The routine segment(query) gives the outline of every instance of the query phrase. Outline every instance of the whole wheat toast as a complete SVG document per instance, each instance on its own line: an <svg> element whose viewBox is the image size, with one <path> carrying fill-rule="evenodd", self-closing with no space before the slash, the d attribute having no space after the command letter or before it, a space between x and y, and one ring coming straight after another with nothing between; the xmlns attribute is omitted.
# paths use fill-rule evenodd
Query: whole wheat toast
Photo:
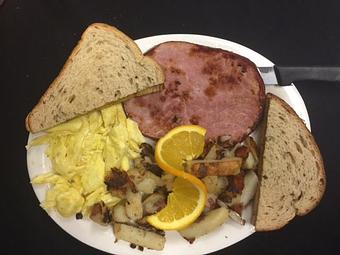
<svg viewBox="0 0 340 255"><path fill-rule="evenodd" d="M36 132L47 129L78 116L113 102L120 102L134 96L146 94L159 91L162 87L164 80L164 75L162 69L155 61L148 57L143 55L141 51L134 41L114 27L100 23L96 23L89 26L82 35L78 44L73 50L61 71L52 83L36 105L26 118L26 129L31 132Z"/></svg>
<svg viewBox="0 0 340 255"><path fill-rule="evenodd" d="M262 138L259 172L259 184L255 198L253 219L253 223L257 231L265 231L278 229L284 226L297 215L305 215L318 205L324 193L326 184L326 179L322 157L314 138L303 122L291 107L283 100L272 94L267 94L266 105L266 111L264 119L265 126Z"/></svg>

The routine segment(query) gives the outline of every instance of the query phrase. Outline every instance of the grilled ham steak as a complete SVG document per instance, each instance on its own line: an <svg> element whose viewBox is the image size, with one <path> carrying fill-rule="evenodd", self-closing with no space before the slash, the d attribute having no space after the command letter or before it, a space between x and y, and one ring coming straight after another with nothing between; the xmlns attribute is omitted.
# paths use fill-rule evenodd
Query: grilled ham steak
<svg viewBox="0 0 340 255"><path fill-rule="evenodd" d="M163 136L171 129L179 125L196 124L207 128L206 139L224 138L226 146L231 146L244 139L255 127L262 115L265 95L263 82L254 64L246 58L231 52L185 42L166 42L155 47L146 54L158 62L163 69L166 79L164 89L160 92L131 99L124 104L127 115L137 122L144 135L157 139Z"/></svg>

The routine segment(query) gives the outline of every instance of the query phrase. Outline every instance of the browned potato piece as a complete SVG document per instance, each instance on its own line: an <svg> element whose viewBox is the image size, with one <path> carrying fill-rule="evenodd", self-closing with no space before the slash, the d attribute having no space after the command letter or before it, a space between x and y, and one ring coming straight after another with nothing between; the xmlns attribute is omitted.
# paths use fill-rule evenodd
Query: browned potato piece
<svg viewBox="0 0 340 255"><path fill-rule="evenodd" d="M236 157L232 157L234 158L230 158L221 160L194 160L190 162L187 164L189 168L190 169L187 169L190 173L200 178L202 178L206 176L222 176L235 175L239 173L241 168L242 162L242 158Z"/></svg>
<svg viewBox="0 0 340 255"><path fill-rule="evenodd" d="M244 145L248 148L250 153L249 154L245 161L244 160L243 167L244 169L248 169L253 170L257 168L259 160L258 157L258 151L257 146L255 140L251 137L249 137L245 140Z"/></svg>
<svg viewBox="0 0 340 255"><path fill-rule="evenodd" d="M157 176L149 171L145 170L133 169L128 171L128 174L130 178L134 184L137 190L146 194L152 194L157 187L160 186L164 185L163 182L160 177Z"/></svg>
<svg viewBox="0 0 340 255"><path fill-rule="evenodd" d="M202 179L207 188L208 193L211 193L217 196L221 194L226 188L228 183L228 181L227 177L211 176L207 176Z"/></svg>
<svg viewBox="0 0 340 255"><path fill-rule="evenodd" d="M117 223L115 223L113 227L115 237L119 240L123 240L137 245L151 249L158 250L163 250L165 243L165 237L156 233L150 231L146 231L129 225Z"/></svg>
<svg viewBox="0 0 340 255"><path fill-rule="evenodd" d="M163 194L155 193L153 194L152 194L143 201L143 207L145 216L146 215L148 215L156 213L162 209L166 206L166 198Z"/></svg>
<svg viewBox="0 0 340 255"><path fill-rule="evenodd" d="M217 196L215 194L209 193L207 194L207 198L205 206L204 213L206 213L216 208L216 206Z"/></svg>
<svg viewBox="0 0 340 255"><path fill-rule="evenodd" d="M243 189L241 194L240 203L241 203L245 206L254 198L256 191L258 183L258 178L254 171L251 170L246 173L244 180L244 189Z"/></svg>
<svg viewBox="0 0 340 255"><path fill-rule="evenodd" d="M137 190L146 194L152 194L156 188L157 187L155 181L153 179L149 178L144 178L142 181L135 185Z"/></svg>
<svg viewBox="0 0 340 255"><path fill-rule="evenodd" d="M216 144L213 144L206 155L205 155L204 159L207 160L213 160L217 159L217 149L218 149Z"/></svg>
<svg viewBox="0 0 340 255"><path fill-rule="evenodd" d="M167 173L165 174L161 177L161 178L165 185L167 190L170 191L172 191L172 187L175 177L174 175Z"/></svg>
<svg viewBox="0 0 340 255"><path fill-rule="evenodd" d="M244 143L249 149L250 151L253 155L256 161L257 159L258 161L258 150L257 145L254 139L255 138L253 138L249 136L250 137L247 137Z"/></svg>
<svg viewBox="0 0 340 255"><path fill-rule="evenodd" d="M213 211L208 212L204 218L198 222L192 224L188 227L179 231L179 232L184 238L189 239L197 238L210 232L226 222L228 218L228 211L229 210L224 207L220 207L220 208L212 210Z"/></svg>
<svg viewBox="0 0 340 255"><path fill-rule="evenodd" d="M125 206L121 203L114 206L112 215L113 219L115 222L124 223L128 223L130 220L127 215L126 213Z"/></svg>
<svg viewBox="0 0 340 255"><path fill-rule="evenodd" d="M111 221L111 212L109 208L102 202L97 202L99 203L94 204L91 209L90 218L95 222L101 225L108 225Z"/></svg>
<svg viewBox="0 0 340 255"><path fill-rule="evenodd" d="M243 158L241 159L246 159L248 157L249 153L249 148L243 145L242 145L238 147L237 147L234 152L235 156L238 157Z"/></svg>
<svg viewBox="0 0 340 255"><path fill-rule="evenodd" d="M142 194L139 192L134 193L129 189L127 192L126 197L126 201L125 205L126 215L132 220L137 220L142 218L143 216L142 198Z"/></svg>

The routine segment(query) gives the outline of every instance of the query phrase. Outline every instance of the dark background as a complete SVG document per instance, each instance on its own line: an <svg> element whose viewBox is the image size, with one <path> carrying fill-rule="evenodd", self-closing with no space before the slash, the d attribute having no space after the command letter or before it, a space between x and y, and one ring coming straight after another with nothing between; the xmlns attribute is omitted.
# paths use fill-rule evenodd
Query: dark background
<svg viewBox="0 0 340 255"><path fill-rule="evenodd" d="M26 166L26 155L25 146L28 135L24 126L25 117L57 74L84 29L93 22L104 22L116 26L134 39L152 35L172 33L198 33L228 39L242 44L262 54L277 64L286 65L340 65L340 6L339 1L171 1L130 1L126 0L106 1L21 1L7 0L0 8L0 75L3 135L1 141L3 154L0 181L1 193L0 199L1 209L1 253L13 254L19 251L28 254L105 254L76 240L58 227L40 207L30 184ZM215 254L340 254L339 242L340 232L339 218L340 214L340 173L339 169L340 159L339 139L340 121L340 85L322 82L302 82L296 84L305 102L310 115L313 133L321 149L325 162L327 177L327 189L323 199L318 207L305 217L298 217L281 230L267 233L256 233L248 238Z"/></svg>

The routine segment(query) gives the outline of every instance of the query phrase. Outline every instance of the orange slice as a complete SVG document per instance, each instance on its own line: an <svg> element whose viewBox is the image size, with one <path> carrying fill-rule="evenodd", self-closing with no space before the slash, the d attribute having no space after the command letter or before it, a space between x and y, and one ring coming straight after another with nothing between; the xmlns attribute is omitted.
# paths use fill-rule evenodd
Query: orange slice
<svg viewBox="0 0 340 255"><path fill-rule="evenodd" d="M159 166L165 171L177 176L174 182L173 191L168 197L167 206L156 214L147 217L147 221L156 228L166 230L178 230L186 227L195 221L202 212L205 206L207 195L207 191L203 182L196 177L184 171L184 164L186 160L191 160L196 158L203 153L206 130L200 126L194 125L178 126L169 132L157 142L155 152L155 159Z"/></svg>
<svg viewBox="0 0 340 255"><path fill-rule="evenodd" d="M174 182L173 187L173 192L169 194L168 199L167 206L160 211L156 214L147 217L148 223L159 229L166 230L178 230L182 229L186 227L192 223L199 217L203 210L205 206L206 200L206 192L194 184L180 177L177 177Z"/></svg>
<svg viewBox="0 0 340 255"><path fill-rule="evenodd" d="M195 125L185 125L174 128L170 131L163 137L157 142L155 150L155 159L158 165L165 171L177 176L184 178L200 187L201 189L206 191L206 188L202 181L196 177L184 171L184 164L186 160L191 160L196 158L202 154L204 149L205 137L206 130L202 127Z"/></svg>

